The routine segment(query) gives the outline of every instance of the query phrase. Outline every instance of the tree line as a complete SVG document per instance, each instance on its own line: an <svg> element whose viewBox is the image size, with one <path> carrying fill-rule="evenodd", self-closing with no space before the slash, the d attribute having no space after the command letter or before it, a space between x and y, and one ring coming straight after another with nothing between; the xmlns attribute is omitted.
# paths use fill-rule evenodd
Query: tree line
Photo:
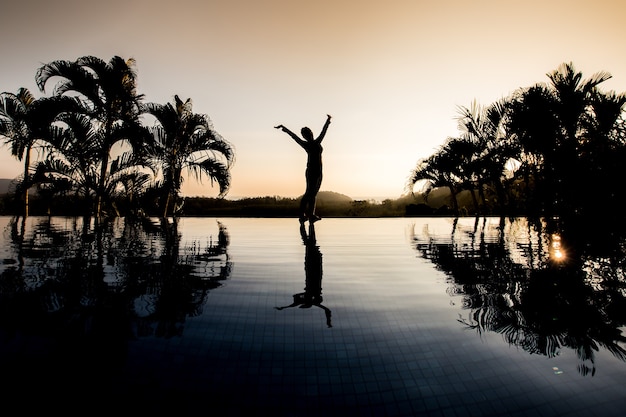
<svg viewBox="0 0 626 417"><path fill-rule="evenodd" d="M183 200L180 195L184 170L195 180L207 179L219 188L219 199L227 194L231 181L230 170L235 158L234 147L216 132L208 116L193 112L191 98L183 101L176 95L170 104L146 103L137 90L137 77L134 60L114 56L108 63L94 56L84 56L74 61L60 60L43 65L35 73L36 86L46 95L38 99L25 87L14 93L0 93L0 135L15 157L24 163L23 174L16 179L15 196L19 198L22 214L29 215L29 189L36 188L38 196L50 206L62 204L66 213L101 216L145 213L164 217L179 214ZM419 208L419 213L537 215L545 216L618 214L621 206L620 180L624 177L622 163L626 156L626 130L623 111L626 95L600 90L600 85L612 76L606 72L599 72L586 79L570 62L547 74L549 81L518 89L510 95L487 106L476 103L458 108L459 136L447 138L435 153L418 161L406 184L407 196L416 196L413 201L403 197L396 202ZM427 205L431 191L444 187L450 191L449 207L435 210ZM470 204L459 203L461 195L470 197ZM208 199L213 205L219 200Z"/></svg>
<svg viewBox="0 0 626 417"><path fill-rule="evenodd" d="M148 103L137 91L136 61L115 56L108 62L93 56L83 56L74 61L58 60L42 66L36 71L35 82L42 94L52 85L51 94L38 98L26 88L20 88L16 93L0 92L0 135L10 147L11 154L23 163L23 173L17 180L15 195L21 199L22 215L27 216L29 209L29 190L35 187L38 195L51 202L59 197L75 211L100 218L109 215L139 214L146 211L155 212L164 217L176 213L181 203L180 193L185 169L196 180L208 179L212 185L217 184L220 196L227 194L231 181L230 170L235 158L234 147L216 132L208 116L193 112L191 98L184 101L175 95L172 103Z"/></svg>
<svg viewBox="0 0 626 417"><path fill-rule="evenodd" d="M450 211L458 215L460 211L457 196L463 191L469 192L472 202L470 209L476 213L557 216L619 215L622 207L621 182L625 179L624 163L626 159L626 131L623 107L626 100L626 94L600 90L600 85L612 76L606 72L599 72L585 79L572 63L564 63L547 75L549 82L518 89L509 96L486 106L475 103L468 107L458 107L459 135L447 139L433 155L419 160L409 177L406 187L408 192L421 194L428 202L428 194L435 188L444 187L450 190Z"/></svg>

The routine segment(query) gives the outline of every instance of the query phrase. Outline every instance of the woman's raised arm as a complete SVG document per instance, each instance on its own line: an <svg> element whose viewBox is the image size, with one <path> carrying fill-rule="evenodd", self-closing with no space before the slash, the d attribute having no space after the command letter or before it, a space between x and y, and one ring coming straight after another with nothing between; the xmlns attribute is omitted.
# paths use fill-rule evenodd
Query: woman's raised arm
<svg viewBox="0 0 626 417"><path fill-rule="evenodd" d="M294 139L298 144L302 144L303 143L302 139L298 137L298 136L283 125L281 124L282 125L275 126L275 128L281 130L286 133Z"/></svg>
<svg viewBox="0 0 626 417"><path fill-rule="evenodd" d="M331 116L327 114L327 118L322 130L320 134L316 140L316 142L320 143L323 139L326 133L331 121Z"/></svg>

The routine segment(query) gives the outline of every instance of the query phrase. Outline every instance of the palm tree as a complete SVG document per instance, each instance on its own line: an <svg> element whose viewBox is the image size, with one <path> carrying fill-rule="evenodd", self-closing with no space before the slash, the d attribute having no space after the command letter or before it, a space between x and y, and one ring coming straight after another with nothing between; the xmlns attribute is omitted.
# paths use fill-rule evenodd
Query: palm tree
<svg viewBox="0 0 626 417"><path fill-rule="evenodd" d="M121 216L116 203L116 199L125 202L129 205L130 210L134 215L139 207L135 207L135 196L144 192L153 177L153 173L150 174L144 171L153 169L144 157L131 152L125 152L112 161L110 171L105 187L105 196L111 196L111 206L116 212L117 216Z"/></svg>
<svg viewBox="0 0 626 417"><path fill-rule="evenodd" d="M21 161L24 160L24 166L22 182L21 186L24 205L23 216L28 217L28 202L29 177L31 150L34 145L37 138L35 133L36 127L31 125L28 115L36 99L27 88L20 88L16 94L9 93L5 92L0 95L0 134L7 138L6 142L11 144L11 154Z"/></svg>
<svg viewBox="0 0 626 417"><path fill-rule="evenodd" d="M438 186L441 182L439 173L434 165L435 153L429 157L420 159L417 163L415 168L411 172L405 186L406 191L411 194L415 194L415 189L418 183L420 184L419 191L427 195L433 188Z"/></svg>
<svg viewBox="0 0 626 417"><path fill-rule="evenodd" d="M481 150L478 143L467 137L462 136L447 139L440 151L438 159L439 162L448 174L449 179L448 186L453 195L453 207L456 213L458 209L458 204L456 201L456 196L460 191L469 190L475 208L478 212L478 204L475 193L476 184L478 182L476 174L476 163L480 154Z"/></svg>
<svg viewBox="0 0 626 417"><path fill-rule="evenodd" d="M607 207L622 207L621 198L615 179L623 176L623 162L626 158L626 129L624 118L624 107L626 103L626 94L618 94L611 92L602 94L598 92L591 100L591 112L593 116L585 127L585 135L580 146L579 154L580 164L586 175L580 179L580 188L585 191L585 195L591 194L591 189L603 204L597 205L592 202L585 207L590 214L599 209L606 213Z"/></svg>
<svg viewBox="0 0 626 417"><path fill-rule="evenodd" d="M23 215L28 217L29 199L29 189L33 184L30 173L31 167L31 152L38 141L46 141L52 124L58 116L64 112L77 110L80 106L79 102L70 97L54 98L42 98L36 99L32 93L26 88L20 88L16 94L5 92L0 94L0 136L6 137L6 143L11 144L11 154L24 163L24 167L21 184L18 188L21 192L24 204Z"/></svg>
<svg viewBox="0 0 626 417"><path fill-rule="evenodd" d="M552 81L550 85L539 84L517 92L510 101L507 129L519 142L521 149L525 154L534 156L533 160L540 164L535 171L535 183L540 186L545 182L546 188L538 190L540 199L548 210L554 210L558 213L575 211L576 192L585 173L580 164L579 155L587 133L587 128L594 117L591 106L598 93L597 86L610 78L610 74L603 72L596 73L591 78L583 80L581 73L575 70L573 64L563 64L556 70L546 75Z"/></svg>
<svg viewBox="0 0 626 417"><path fill-rule="evenodd" d="M538 84L526 89L521 89L513 93L507 105L507 119L505 123L505 128L512 142L517 145L520 166L518 172L522 177L526 207L526 211L532 211L538 214L546 212L550 207L550 193L551 186L548 181L551 177L550 173L554 168L552 161L557 158L557 140L559 128L558 123L551 110L554 100L546 85Z"/></svg>
<svg viewBox="0 0 626 417"><path fill-rule="evenodd" d="M219 196L223 197L227 192L230 186L230 168L234 162L234 148L214 130L209 118L205 115L193 113L191 98L184 102L176 95L173 103L162 104L148 103L145 108L145 112L155 117L156 121L151 129L154 139L153 156L162 168L163 179L162 184L163 199L162 206L162 216L166 217L172 204L172 200L176 201L179 196L183 180L182 174L183 168L199 182L205 174L212 183L217 182L219 189Z"/></svg>
<svg viewBox="0 0 626 417"><path fill-rule="evenodd" d="M469 168L476 180L476 186L484 205L486 201L484 186L494 187L500 209L504 209L506 203L505 188L505 173L516 155L515 150L504 129L504 124L506 113L506 100L499 100L486 107L480 106L475 102L469 107L459 107L459 129L463 140L475 144L474 154Z"/></svg>
<svg viewBox="0 0 626 417"><path fill-rule="evenodd" d="M38 164L36 174L37 182L52 187L59 184L69 184L63 190L71 189L85 202L85 206L90 210L92 198L98 194L98 187L102 182L100 177L102 170L100 165L103 161L99 157L103 153L101 147L105 142L101 136L105 133L97 127L98 123L88 115L75 112L60 116L50 132L49 142L51 146L46 159ZM102 194L106 199L107 203L113 204L113 197L121 190L127 191L129 200L140 188L146 185L150 177L144 170L149 167L147 161L139 154L127 151L111 161L107 176L104 182L106 191ZM117 211L115 205L111 207Z"/></svg>
<svg viewBox="0 0 626 417"><path fill-rule="evenodd" d="M459 211L458 202L456 197L462 183L462 174L458 169L460 163L461 153L459 148L454 138L449 138L447 143L441 146L438 152L425 159L421 159L411 173L407 182L406 187L411 193L418 183L422 183L422 191L427 196L430 191L436 187L445 187L449 189L451 194L451 203L454 214L458 215Z"/></svg>
<svg viewBox="0 0 626 417"><path fill-rule="evenodd" d="M88 110L89 115L98 120L94 127L102 133L97 135L99 143L93 148L98 150L97 156L100 171L96 188L96 216L100 217L103 210L102 204L105 196L110 168L111 150L117 143L128 143L133 151L139 153L145 148L144 143L145 137L139 133L139 107L142 96L136 93L136 76L134 59L125 60L115 55L108 63L94 56L82 56L75 61L57 60L43 66L36 72L36 84L43 92L48 81L55 76L61 78L54 87L53 96L71 95L78 94Z"/></svg>

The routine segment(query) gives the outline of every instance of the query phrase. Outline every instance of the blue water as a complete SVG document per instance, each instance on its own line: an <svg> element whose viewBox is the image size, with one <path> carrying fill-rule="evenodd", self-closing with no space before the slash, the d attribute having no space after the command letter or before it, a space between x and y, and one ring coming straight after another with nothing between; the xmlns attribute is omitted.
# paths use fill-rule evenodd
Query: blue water
<svg viewBox="0 0 626 417"><path fill-rule="evenodd" d="M362 416L553 416L622 416L626 405L626 372L623 309L618 308L625 293L620 269L605 273L620 275L609 289L590 260L585 279L569 286L549 276L537 283L551 256L554 239L532 230L524 220L462 219L458 224L447 218L327 219L302 228L296 219L216 218L183 218L164 231L155 219L149 226L132 226L120 218L100 232L91 219L31 217L25 225L3 216L0 291L0 352L5 408L25 411L102 412L138 412L181 415ZM554 298L544 296L554 290Z"/></svg>

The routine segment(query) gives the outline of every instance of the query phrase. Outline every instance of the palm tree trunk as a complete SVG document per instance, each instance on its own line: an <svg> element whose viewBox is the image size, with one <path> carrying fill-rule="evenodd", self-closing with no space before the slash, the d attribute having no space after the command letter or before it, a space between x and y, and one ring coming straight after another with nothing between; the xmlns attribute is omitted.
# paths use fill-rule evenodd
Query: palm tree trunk
<svg viewBox="0 0 626 417"><path fill-rule="evenodd" d="M165 218L167 217L171 193L169 192L167 192L164 205L163 213L162 217Z"/></svg>
<svg viewBox="0 0 626 417"><path fill-rule="evenodd" d="M173 216L176 216L175 209L176 202L178 198L180 189L180 181L181 173L182 169L174 168L168 171L164 175L164 184L163 184L166 194L165 204L164 205L163 218L167 217L167 215L170 204L174 207L173 212Z"/></svg>
<svg viewBox="0 0 626 417"><path fill-rule="evenodd" d="M101 166L100 175L97 193L96 215L99 219L102 213L103 199L104 194L105 190L107 170L108 166L109 154L109 150L108 146L103 146L101 158ZM105 142L107 142L111 136L112 125L112 121L108 120L107 121L105 133Z"/></svg>
<svg viewBox="0 0 626 417"><path fill-rule="evenodd" d="M31 147L28 145L25 151L24 172L23 183L24 191L23 189L24 211L24 218L28 217L29 213L29 194L30 182L29 178L30 158L30 153Z"/></svg>
<svg viewBox="0 0 626 417"><path fill-rule="evenodd" d="M27 187L24 191L24 216L25 218L28 217L29 213L29 192Z"/></svg>
<svg viewBox="0 0 626 417"><path fill-rule="evenodd" d="M458 201L457 200L456 193L457 195L456 190L454 186L450 186L449 185L451 202L454 214L458 217L459 213Z"/></svg>

